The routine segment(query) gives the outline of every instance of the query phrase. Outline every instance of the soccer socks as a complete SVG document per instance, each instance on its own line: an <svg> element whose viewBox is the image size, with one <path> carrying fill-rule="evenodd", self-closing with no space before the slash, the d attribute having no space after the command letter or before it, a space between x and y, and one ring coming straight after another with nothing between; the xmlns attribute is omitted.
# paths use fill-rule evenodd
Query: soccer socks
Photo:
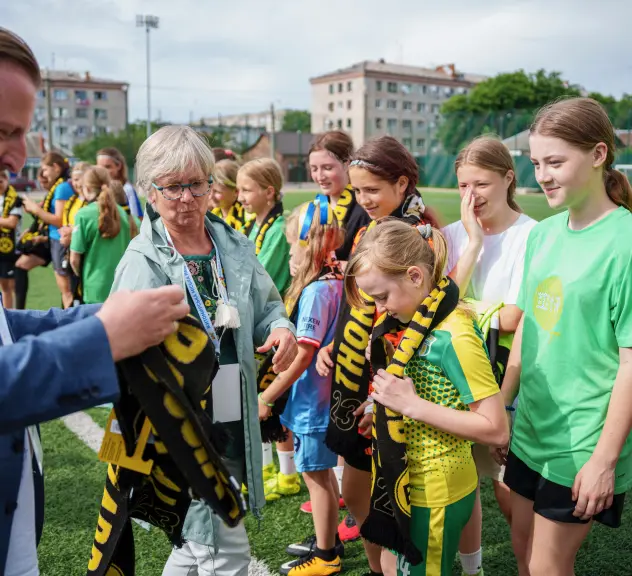
<svg viewBox="0 0 632 576"><path fill-rule="evenodd" d="M264 467L274 463L273 456L272 443L262 443L263 466Z"/></svg>
<svg viewBox="0 0 632 576"><path fill-rule="evenodd" d="M27 271L16 267L15 270L15 305L17 310L24 310L26 307L26 301L27 297L29 280Z"/></svg>
<svg viewBox="0 0 632 576"><path fill-rule="evenodd" d="M469 576L477 575L480 571L482 567L482 547L478 551L470 554L465 554L459 553L461 563L463 571L463 573Z"/></svg>
<svg viewBox="0 0 632 576"><path fill-rule="evenodd" d="M342 482L343 476L344 466L335 466L333 470L337 481L338 482L339 492L342 496Z"/></svg>
<svg viewBox="0 0 632 576"><path fill-rule="evenodd" d="M281 474L286 475L291 475L296 474L296 469L294 459L295 451L290 451L284 452L277 449L277 453L279 460L279 470Z"/></svg>

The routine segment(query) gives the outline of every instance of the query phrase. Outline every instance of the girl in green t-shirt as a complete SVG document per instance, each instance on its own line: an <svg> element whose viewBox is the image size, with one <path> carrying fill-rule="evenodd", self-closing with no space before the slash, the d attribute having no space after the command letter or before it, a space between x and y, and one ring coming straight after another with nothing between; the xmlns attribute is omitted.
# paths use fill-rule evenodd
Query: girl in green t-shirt
<svg viewBox="0 0 632 576"><path fill-rule="evenodd" d="M536 176L552 208L567 210L536 225L528 238L523 281L516 305L524 312L515 337L502 389L506 406L510 406L520 386L520 397L509 452L505 448L496 455L507 463L504 482L511 488L512 538L520 575L573 574L576 554L595 520L613 528L620 525L625 492L632 487L632 259L632 191L626 177L612 167L615 157L615 133L606 113L599 103L589 98L575 98L548 105L539 112L530 131L530 150ZM629 573L628 564L608 567L611 574Z"/></svg>
<svg viewBox="0 0 632 576"><path fill-rule="evenodd" d="M118 205L115 199L115 187L123 188L120 182L111 180L107 170L101 167L91 167L83 174L83 197L89 204L76 213L70 248L70 264L74 272L80 279L80 293L84 303L101 303L106 300L110 292L116 268L131 239L138 234L139 221Z"/></svg>
<svg viewBox="0 0 632 576"><path fill-rule="evenodd" d="M254 214L254 218L245 223L243 230L246 236L254 243L257 257L272 279L282 297L291 284L290 265L290 247L286 239L281 194L283 179L281 169L277 162L270 158L260 158L248 162L241 167L237 174L238 199L248 213ZM288 440L276 443L280 469L278 473L274 463L271 444L263 443L263 471L266 501L274 501L286 496L297 494L300 490L300 480L294 462L294 444L292 434L288 430Z"/></svg>

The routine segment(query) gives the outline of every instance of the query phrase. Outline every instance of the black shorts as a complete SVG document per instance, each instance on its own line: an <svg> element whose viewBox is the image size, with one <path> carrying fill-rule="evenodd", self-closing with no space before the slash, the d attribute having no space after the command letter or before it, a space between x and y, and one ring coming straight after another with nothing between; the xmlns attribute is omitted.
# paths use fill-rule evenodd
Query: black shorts
<svg viewBox="0 0 632 576"><path fill-rule="evenodd" d="M359 452L355 454L348 454L344 456L345 463L349 465L358 470L366 472L371 472L372 466L372 461L371 450L370 446L363 451Z"/></svg>
<svg viewBox="0 0 632 576"><path fill-rule="evenodd" d="M15 263L18 258L12 257L2 257L0 260L0 279L15 279Z"/></svg>
<svg viewBox="0 0 632 576"><path fill-rule="evenodd" d="M571 488L557 484L546 479L537 472L532 470L510 450L508 455L504 479L504 483L513 491L525 498L534 502L533 508L534 512L550 520L565 523L585 524L591 520L583 520L572 515L575 509L575 503L572 498L572 492ZM593 517L594 520L608 527L617 528L621 525L621 519L624 505L625 493L614 495L612 506Z"/></svg>
<svg viewBox="0 0 632 576"><path fill-rule="evenodd" d="M17 252L19 257L20 254L31 255L38 257L45 262L41 265L45 267L49 265L51 261L51 254L50 249L49 242L40 243L29 245L28 250L20 252L19 249Z"/></svg>

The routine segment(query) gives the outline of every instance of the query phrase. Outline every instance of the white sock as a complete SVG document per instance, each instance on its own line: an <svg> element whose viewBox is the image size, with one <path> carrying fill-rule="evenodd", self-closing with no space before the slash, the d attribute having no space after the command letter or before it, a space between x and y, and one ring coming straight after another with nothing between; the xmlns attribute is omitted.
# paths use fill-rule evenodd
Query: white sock
<svg viewBox="0 0 632 576"><path fill-rule="evenodd" d="M464 573L468 575L475 575L481 570L482 566L482 547L478 551L470 554L465 554L459 553L461 563L462 567Z"/></svg>
<svg viewBox="0 0 632 576"><path fill-rule="evenodd" d="M277 449L277 453L279 460L279 465L281 474L287 475L291 475L296 473L296 469L294 461L295 452L293 450L291 451L284 452Z"/></svg>
<svg viewBox="0 0 632 576"><path fill-rule="evenodd" d="M274 463L272 447L272 443L262 443L263 467L267 466Z"/></svg>
<svg viewBox="0 0 632 576"><path fill-rule="evenodd" d="M343 477L344 465L342 466L335 466L333 470L337 481L338 482L339 490L340 494L342 494L342 481Z"/></svg>

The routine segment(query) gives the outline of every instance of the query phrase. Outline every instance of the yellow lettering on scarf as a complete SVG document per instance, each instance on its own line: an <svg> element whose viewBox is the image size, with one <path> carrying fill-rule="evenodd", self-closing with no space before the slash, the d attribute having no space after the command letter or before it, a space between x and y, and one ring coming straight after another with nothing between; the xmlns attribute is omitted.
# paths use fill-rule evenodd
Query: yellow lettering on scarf
<svg viewBox="0 0 632 576"><path fill-rule="evenodd" d="M112 525L108 522L101 516L99 516L98 521L97 530L95 536L95 540L100 544L105 544L110 537L111 533Z"/></svg>
<svg viewBox="0 0 632 576"><path fill-rule="evenodd" d="M155 479L150 475L149 480L153 486L155 495L163 502L169 506L173 508L176 504L176 500L170 497L165 494L157 487Z"/></svg>
<svg viewBox="0 0 632 576"><path fill-rule="evenodd" d="M363 312L362 309L352 308L351 311L351 316L365 326L371 328L373 324L373 314L371 313Z"/></svg>
<svg viewBox="0 0 632 576"><path fill-rule="evenodd" d="M170 369L178 384L180 388L184 388L184 377L180 371L167 359L166 358L166 362Z"/></svg>
<svg viewBox="0 0 632 576"><path fill-rule="evenodd" d="M190 421L187 420L183 422L181 428L181 432L184 439L192 448L197 448L202 445Z"/></svg>
<svg viewBox="0 0 632 576"><path fill-rule="evenodd" d="M185 409L181 406L173 395L169 393L165 393L163 401L165 407L169 414L175 418L182 419L186 416Z"/></svg>
<svg viewBox="0 0 632 576"><path fill-rule="evenodd" d="M365 359L364 355L352 349L345 343L341 343L337 359L338 364L350 371L350 372L359 376L362 374L362 367Z"/></svg>
<svg viewBox="0 0 632 576"><path fill-rule="evenodd" d="M102 504L101 502L102 507L112 514L116 514L118 507L117 505L108 492L106 487L103 495Z"/></svg>
<svg viewBox="0 0 632 576"><path fill-rule="evenodd" d="M169 353L181 363L186 364L192 363L206 347L208 339L208 335L202 330L194 326L181 322L179 326L178 332L171 335L164 341L164 346ZM181 336L187 339L188 343L181 341Z"/></svg>
<svg viewBox="0 0 632 576"><path fill-rule="evenodd" d="M88 566L88 572L92 572L96 571L100 564L103 556L103 555L94 545L92 546L91 557Z"/></svg>
<svg viewBox="0 0 632 576"><path fill-rule="evenodd" d="M388 420L388 432L390 437L394 442L401 443L405 443L406 441L405 426L404 421L399 414L385 407L385 413Z"/></svg>
<svg viewBox="0 0 632 576"><path fill-rule="evenodd" d="M208 460L208 455L205 448L204 447L200 447L194 451L194 455L198 464L202 464Z"/></svg>
<svg viewBox="0 0 632 576"><path fill-rule="evenodd" d="M355 384L348 378L343 374L341 369L339 365L336 365L336 370L335 374L336 382L341 383L347 388L356 392L359 390L359 385ZM344 344L340 347L344 346ZM360 373L361 375L361 370Z"/></svg>
<svg viewBox="0 0 632 576"><path fill-rule="evenodd" d="M171 490L177 492L181 492L181 488L176 484L168 478L159 466L155 466L153 471L153 475L156 480Z"/></svg>
<svg viewBox="0 0 632 576"><path fill-rule="evenodd" d="M358 350L365 350L368 344L369 336L367 331L362 329L356 322L350 322L345 326L344 333L345 341L352 345L352 346Z"/></svg>

